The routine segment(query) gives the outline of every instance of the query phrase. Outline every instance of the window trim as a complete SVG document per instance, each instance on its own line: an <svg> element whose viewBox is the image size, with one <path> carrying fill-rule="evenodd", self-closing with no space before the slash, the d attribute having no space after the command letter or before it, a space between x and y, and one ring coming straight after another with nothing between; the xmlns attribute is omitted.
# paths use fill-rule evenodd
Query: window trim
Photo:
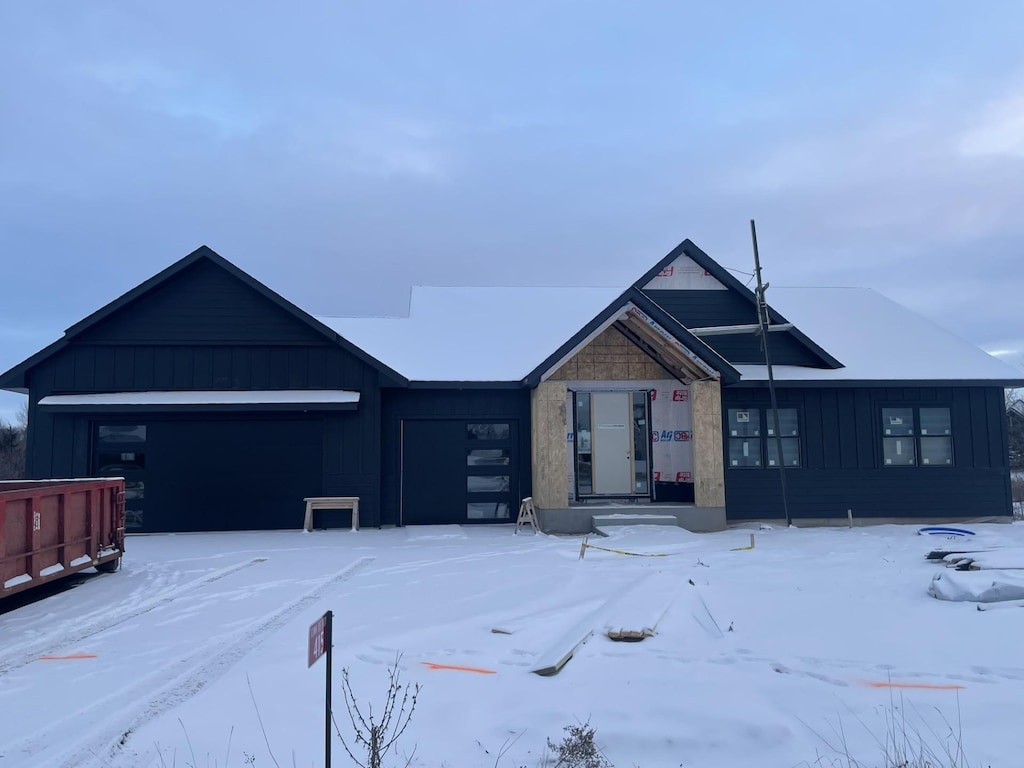
<svg viewBox="0 0 1024 768"><path fill-rule="evenodd" d="M654 500L655 492L652 429L651 389L635 388L616 386L612 388L576 389L568 389L571 414L571 425L567 422L567 428L573 432L572 449L572 490L573 500L580 502L621 499L637 500L646 499ZM645 407L644 417L646 429L641 430L647 466L647 490L642 492L635 492L636 484L635 470L637 437L635 429L631 432L633 451L633 477L631 483L633 493L616 495L594 494L593 489L593 426L591 422L589 442L586 450L580 450L580 397L584 396L589 400L586 410L588 423L592 418L593 395L612 392L630 395L631 423L635 426L636 395L642 395ZM590 492L586 493L581 492L580 471L580 456L590 456Z"/></svg>
<svg viewBox="0 0 1024 768"><path fill-rule="evenodd" d="M768 435L769 428L774 429L774 424L768 424L772 410L770 404L730 405L725 408L724 419L724 455L726 468L730 470L776 470L780 469L797 470L805 468L804 420L802 407L796 404L779 404L779 412L790 410L795 412L797 435ZM731 465L730 441L743 439L759 442L761 464L754 466ZM768 444L772 439L780 442L780 460L782 455L781 440L796 440L798 451L798 463L794 465L781 464L772 466L768 462ZM758 434L749 436L731 434L730 411L757 411L759 415Z"/></svg>
<svg viewBox="0 0 1024 768"><path fill-rule="evenodd" d="M889 470L913 470L923 468L952 468L956 466L954 411L952 404L948 401L934 402L916 402L895 401L879 403L875 421L878 438L876 443L878 451L878 463L881 468ZM883 412L889 409L908 409L912 412L913 422L913 430L910 435L888 436L884 434ZM901 437L913 440L915 454L913 464L885 464L885 440ZM949 413L949 433L942 435L922 435L920 427L921 421L920 413L922 409L943 409ZM931 464L922 461L922 438L947 438L949 442L950 463L946 464Z"/></svg>

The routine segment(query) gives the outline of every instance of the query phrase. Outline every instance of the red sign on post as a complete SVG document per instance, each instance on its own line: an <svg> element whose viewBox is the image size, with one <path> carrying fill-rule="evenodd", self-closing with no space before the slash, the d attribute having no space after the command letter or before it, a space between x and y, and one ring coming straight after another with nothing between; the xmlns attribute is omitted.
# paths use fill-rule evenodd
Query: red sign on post
<svg viewBox="0 0 1024 768"><path fill-rule="evenodd" d="M327 627L328 619L326 613L310 626L309 631L308 656L308 667L311 667L326 652L327 646Z"/></svg>

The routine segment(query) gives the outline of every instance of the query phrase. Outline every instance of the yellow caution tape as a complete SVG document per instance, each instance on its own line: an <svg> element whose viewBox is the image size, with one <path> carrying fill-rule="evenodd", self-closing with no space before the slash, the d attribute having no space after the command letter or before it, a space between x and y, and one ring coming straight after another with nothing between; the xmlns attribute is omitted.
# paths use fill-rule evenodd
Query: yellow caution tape
<svg viewBox="0 0 1024 768"><path fill-rule="evenodd" d="M581 547L579 559L584 559L585 552L589 547L597 550L629 556L646 557L662 557L683 554L681 553L639 553L593 545L588 543L588 537L584 537ZM729 551L749 551L755 549L755 539L754 534L750 534L750 546L734 548Z"/></svg>
<svg viewBox="0 0 1024 768"><path fill-rule="evenodd" d="M599 550L628 556L649 557L660 557L676 555L682 553L639 553L616 549L602 547L595 545L589 544L586 536L582 542L579 560L584 558L586 549L591 548Z"/></svg>
<svg viewBox="0 0 1024 768"><path fill-rule="evenodd" d="M733 548L729 551L747 551L755 549L755 537L752 532L750 535L750 542L749 546Z"/></svg>

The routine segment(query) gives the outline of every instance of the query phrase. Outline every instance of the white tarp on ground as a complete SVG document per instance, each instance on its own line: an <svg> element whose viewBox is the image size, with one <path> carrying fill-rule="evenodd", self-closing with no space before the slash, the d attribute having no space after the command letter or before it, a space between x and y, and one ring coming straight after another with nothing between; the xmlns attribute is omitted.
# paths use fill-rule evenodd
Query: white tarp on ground
<svg viewBox="0 0 1024 768"><path fill-rule="evenodd" d="M929 588L929 594L938 599L959 602L978 602L989 603L1024 599L1024 571L959 571L947 569L934 576Z"/></svg>

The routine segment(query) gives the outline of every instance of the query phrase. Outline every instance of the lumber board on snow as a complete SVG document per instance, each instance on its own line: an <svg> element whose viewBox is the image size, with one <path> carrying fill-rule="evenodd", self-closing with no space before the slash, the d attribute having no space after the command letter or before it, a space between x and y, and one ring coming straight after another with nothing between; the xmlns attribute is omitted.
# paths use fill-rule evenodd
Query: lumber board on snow
<svg viewBox="0 0 1024 768"><path fill-rule="evenodd" d="M934 549L930 551L925 555L926 559L935 561L944 560L952 555L969 555L984 552L995 551L997 547L989 548L959 549Z"/></svg>
<svg viewBox="0 0 1024 768"><path fill-rule="evenodd" d="M594 626L600 613L595 612L569 629L536 658L530 672L543 676L551 676L557 674L574 655L576 651L594 633Z"/></svg>
<svg viewBox="0 0 1024 768"><path fill-rule="evenodd" d="M494 634L510 635L520 633L534 627L542 626L552 621L557 622L568 614L590 613L606 603L604 599L597 599L554 606L543 610L526 613L504 618L491 624L490 632Z"/></svg>
<svg viewBox="0 0 1024 768"><path fill-rule="evenodd" d="M652 574L646 574L612 596L561 635L537 656L530 670L538 675L547 676L556 675L575 654L579 647L585 643L596 630L605 626L608 616L613 615L623 601L629 599Z"/></svg>
<svg viewBox="0 0 1024 768"><path fill-rule="evenodd" d="M604 634L612 640L638 641L656 634L658 624L667 612L681 591L681 585L693 589L677 575L658 571L647 576L635 584L610 606L603 627Z"/></svg>
<svg viewBox="0 0 1024 768"><path fill-rule="evenodd" d="M960 570L1019 570L1024 569L1024 548L1003 548L965 552L951 552L942 557L942 563L947 567L951 567Z"/></svg>

